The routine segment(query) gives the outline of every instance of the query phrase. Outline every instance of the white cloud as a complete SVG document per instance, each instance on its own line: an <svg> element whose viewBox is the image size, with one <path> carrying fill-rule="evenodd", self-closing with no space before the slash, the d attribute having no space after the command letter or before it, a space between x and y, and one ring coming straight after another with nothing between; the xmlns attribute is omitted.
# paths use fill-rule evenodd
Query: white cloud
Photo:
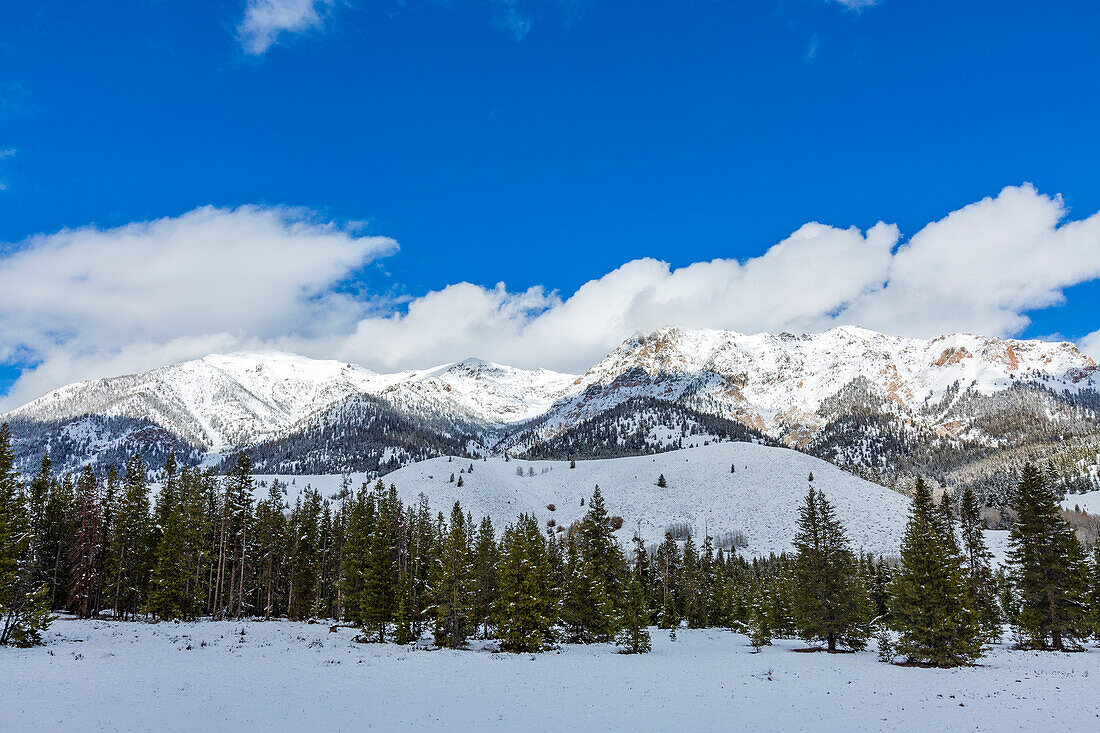
<svg viewBox="0 0 1100 733"><path fill-rule="evenodd" d="M333 224L315 221L307 211L278 208L244 207L232 210L204 207L183 215L109 229L90 227L30 238L0 260L0 362L31 360L42 364L22 376L9 397L16 401L67 381L148 368L207 352L262 344L279 337L316 338L335 328L346 329L367 311L366 304L338 291L338 285L373 258L393 251L397 244L386 238L358 236Z"/></svg>
<svg viewBox="0 0 1100 733"><path fill-rule="evenodd" d="M1024 184L962 208L902 241L896 226L880 223L865 232L810 223L757 257L746 260L718 259L675 269L655 259L635 259L563 296L538 286L521 292L460 282L417 297L401 307L347 294L339 285L365 263L396 248L391 239L365 237L297 210L245 207L234 210L202 208L182 216L106 230L87 228L31 238L0 262L0 361L33 361L6 399L7 408L73 380L137 371L214 352L273 347L317 357L342 359L385 370L433 365L471 356L522 366L581 371L633 333L671 325L757 332L810 332L850 323L901 335L928 336L960 330L997 335L1014 335L1027 325L1026 312L1062 302L1064 288L1100 277L1100 214L1067 223L1065 203ZM1100 330L1081 342L1100 357Z"/></svg>
<svg viewBox="0 0 1100 733"><path fill-rule="evenodd" d="M262 55L276 42L282 33L298 33L321 28L326 14L333 4L333 0L247 0L244 15L237 28L238 36L245 51L252 55Z"/></svg>
<svg viewBox="0 0 1100 733"><path fill-rule="evenodd" d="M1079 345L1081 351L1095 360L1100 363L1100 329L1087 335L1080 340Z"/></svg>

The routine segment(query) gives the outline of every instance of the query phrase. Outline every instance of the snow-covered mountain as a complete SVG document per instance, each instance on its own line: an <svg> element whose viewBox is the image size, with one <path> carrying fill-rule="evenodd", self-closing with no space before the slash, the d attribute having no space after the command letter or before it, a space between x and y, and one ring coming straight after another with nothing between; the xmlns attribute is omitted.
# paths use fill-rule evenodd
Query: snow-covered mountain
<svg viewBox="0 0 1100 733"><path fill-rule="evenodd" d="M202 449L221 451L247 445L285 432L302 421L354 395L377 395L409 413L460 416L491 426L530 418L546 410L576 377L543 370L526 371L472 359L427 370L380 374L356 365L271 351L209 356L143 373L76 383L57 389L8 413L7 418L46 421L68 420L90 415L131 418L155 423Z"/></svg>
<svg viewBox="0 0 1100 733"><path fill-rule="evenodd" d="M379 470L463 447L469 455L509 453L542 457L627 455L681 447L689 434L784 444L863 471L877 481L923 473L944 481L965 473L971 481L1001 469L1000 458L1037 445L1043 458L1060 449L1068 466L1093 451L1100 436L1100 368L1072 344L992 338L960 333L927 340L893 337L851 326L798 336L670 328L630 338L582 375L519 369L472 359L428 369L381 374L356 365L272 352L215 355L138 374L78 383L56 390L7 414L23 441L20 457L27 462L48 449L55 460L89 460L96 452L124 455L132 433L144 436L146 448L156 429L212 460L248 448L272 471ZM1082 466L1081 475L1096 475L1091 466Z"/></svg>
<svg viewBox="0 0 1100 733"><path fill-rule="evenodd" d="M546 428L575 422L581 416L595 414L620 401L639 395L686 401L705 412L730 417L795 445L810 437L829 420L821 408L847 385L861 384L880 393L896 410L923 414L932 425L949 416L954 402L967 392L986 396L1025 382L1057 390L1079 391L1100 385L1100 368L1071 343L996 339L960 333L928 340L892 337L856 327L839 327L819 335L746 335L728 331L668 329L630 339L579 378L579 393L566 403L556 407ZM946 429L964 433L964 427L953 421Z"/></svg>

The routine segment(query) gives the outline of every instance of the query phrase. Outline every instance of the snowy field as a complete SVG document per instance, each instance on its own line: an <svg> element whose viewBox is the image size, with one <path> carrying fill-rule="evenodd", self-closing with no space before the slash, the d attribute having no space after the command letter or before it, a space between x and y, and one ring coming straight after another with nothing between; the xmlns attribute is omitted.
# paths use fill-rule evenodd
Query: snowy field
<svg viewBox="0 0 1100 733"><path fill-rule="evenodd" d="M542 526L552 519L561 527L582 518L587 508L580 501L591 496L595 484L601 487L609 513L625 518L620 540L627 545L636 529L648 543L660 542L668 524L688 523L697 537L742 531L748 540L747 556L790 550L799 510L807 492L809 473L814 473L814 487L824 492L848 530L854 549L889 555L897 555L910 504L906 497L841 470L834 465L796 451L741 442L725 442L645 456L576 462L573 470L567 461L534 461L494 457L484 461L443 457L412 464L384 477L386 484L395 484L403 500L411 503L422 491L429 499L433 510L448 512L456 499L476 518L490 515L499 532L522 512L534 514ZM309 484L329 497L339 490L341 475L327 476L280 476L289 486L289 501ZM352 474L353 487L358 488L365 476ZM666 478L667 488L657 486L658 475ZM270 482L273 476L257 476L258 480ZM473 474L459 472L473 464Z"/></svg>
<svg viewBox="0 0 1100 733"><path fill-rule="evenodd" d="M619 655L610 645L570 646L536 656L476 651L452 651L353 643L353 629L285 622L158 624L57 620L44 646L25 650L0 647L0 729L8 731L102 730L450 730L589 730L962 731L1100 731L1100 650L1071 654L1020 652L998 647L975 668L951 670L907 668L879 663L873 650L857 654L796 653L802 642L784 641L753 655L745 637L720 630L681 630L675 643L654 629L654 652L643 656Z"/></svg>

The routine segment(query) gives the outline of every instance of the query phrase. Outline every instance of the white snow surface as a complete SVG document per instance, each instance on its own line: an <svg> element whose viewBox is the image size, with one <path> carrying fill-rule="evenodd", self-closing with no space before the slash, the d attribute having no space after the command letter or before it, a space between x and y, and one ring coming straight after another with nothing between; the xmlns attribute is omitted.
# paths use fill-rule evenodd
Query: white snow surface
<svg viewBox="0 0 1100 733"><path fill-rule="evenodd" d="M653 628L653 653L633 656L617 654L609 645L568 645L540 655L492 654L493 642L475 643L470 650L432 650L426 645L356 644L354 629L283 621L256 622L136 623L55 620L44 646L28 649L0 647L0 728L12 731L101 730L124 731L356 730L539 731L719 731L1094 731L1100 727L1100 699L1095 690L1100 671L1100 651L1072 654L1013 651L996 645L977 667L946 670L907 668L878 662L874 649L855 654L795 653L804 642L782 640L754 655L745 636L722 630L679 630L677 642Z"/></svg>
<svg viewBox="0 0 1100 733"><path fill-rule="evenodd" d="M840 327L820 334L747 335L729 331L668 328L631 338L580 377L542 369L526 370L470 359L429 369L380 374L357 365L274 352L215 355L138 374L77 383L55 390L7 414L15 418L62 419L98 414L148 419L205 449L217 451L290 431L308 417L354 394L378 395L407 410L472 418L491 426L504 426L547 415L543 433L555 430L636 395L674 399L691 392L696 408L740 420L776 436L787 426L819 428L818 406L855 378L865 378L907 410L940 400L955 384L989 394L1019 381L1037 381L1059 389L1078 389L1100 383L1097 365L1069 342L1022 341L958 334L929 339L898 338L854 327ZM620 384L608 393L607 387L633 368L664 379L659 383Z"/></svg>
<svg viewBox="0 0 1100 733"><path fill-rule="evenodd" d="M1061 503L1063 509L1072 510L1079 508L1084 512L1095 515L1100 513L1100 490L1096 490L1080 494L1069 494Z"/></svg>
<svg viewBox="0 0 1100 733"><path fill-rule="evenodd" d="M793 450L740 442L707 444L653 455L577 462L572 470L568 461L533 461L492 457L485 460L439 457L407 466L382 477L387 486L393 483L405 503L415 502L421 492L427 496L433 510L448 513L456 500L476 519L489 515L499 533L521 513L533 514L544 528L550 519L563 528L583 517L596 484L600 486L609 514L623 516L625 525L616 533L625 546L637 530L647 543L659 542L670 523L690 523L698 545L706 531L717 538L734 531L744 532L749 544L742 552L750 557L791 550L799 509L807 493L811 471L814 487L825 494L845 526L853 549L894 556L898 554L910 500L895 492L861 479L826 462ZM340 489L341 475L278 477L288 484L288 499L309 485L328 497ZM367 477L351 474L356 489ZM667 488L657 487L658 476L665 475ZM268 483L274 476L257 476ZM473 473L459 473L473 465Z"/></svg>

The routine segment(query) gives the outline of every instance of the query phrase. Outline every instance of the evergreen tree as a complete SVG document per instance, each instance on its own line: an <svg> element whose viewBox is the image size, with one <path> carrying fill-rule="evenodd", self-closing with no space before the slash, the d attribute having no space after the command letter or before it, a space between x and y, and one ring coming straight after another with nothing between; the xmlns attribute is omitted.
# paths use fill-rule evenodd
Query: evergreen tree
<svg viewBox="0 0 1100 733"><path fill-rule="evenodd" d="M1100 643L1100 537L1093 547L1093 556L1090 577L1089 595L1091 635Z"/></svg>
<svg viewBox="0 0 1100 733"><path fill-rule="evenodd" d="M931 493L923 479L918 478L914 489L911 510L901 548L901 566L891 584L892 625L899 633L898 652L910 661L941 667L950 667L970 663L981 655L981 637L955 536L948 533L943 513L933 505Z"/></svg>
<svg viewBox="0 0 1100 733"><path fill-rule="evenodd" d="M489 517L484 517L479 526L473 552L473 572L474 592L471 612L475 626L482 625L482 638L488 637L490 623L497 605L498 587L497 569L500 559L493 526Z"/></svg>
<svg viewBox="0 0 1100 733"><path fill-rule="evenodd" d="M280 601L284 596L283 578L288 549L288 529L282 482L276 479L269 484L267 497L257 504L255 513L254 548L259 596L259 605L265 618L273 617L282 606Z"/></svg>
<svg viewBox="0 0 1100 733"><path fill-rule="evenodd" d="M671 629L679 625L680 619L677 600L677 587L676 580L680 572L681 559L679 547L670 532L666 532L664 540L657 550L654 565L659 599L658 626L663 629Z"/></svg>
<svg viewBox="0 0 1100 733"><path fill-rule="evenodd" d="M162 619L193 619L202 613L205 594L204 587L205 573L208 557L206 537L207 524L203 478L198 472L185 467L179 472L178 480L173 478L175 499L166 506L156 552L150 587L148 609L156 617ZM166 464L166 471L174 467Z"/></svg>
<svg viewBox="0 0 1100 733"><path fill-rule="evenodd" d="M77 490L78 513L76 533L70 551L70 563L72 568L67 607L80 618L88 618L98 613L97 596L101 581L101 570L100 561L103 542L99 484L90 466L85 466L78 481Z"/></svg>
<svg viewBox="0 0 1100 733"><path fill-rule="evenodd" d="M0 645L30 646L39 643L42 633L50 623L47 586L43 580L35 560L35 549L39 542L34 530L24 497L18 474L15 469L10 429L6 423L0 426Z"/></svg>
<svg viewBox="0 0 1100 733"><path fill-rule="evenodd" d="M436 644L443 647L463 648L472 630L471 620L472 564L467 520L461 509L460 504L456 501L452 509L449 523L444 523L440 515L441 530L438 557L433 567L432 588L435 616L434 633Z"/></svg>
<svg viewBox="0 0 1100 733"><path fill-rule="evenodd" d="M959 525L962 548L971 595L974 602L978 623L986 640L993 641L999 638L1002 620L998 606L992 566L992 555L985 545L980 505L971 487L966 485L962 493L959 508Z"/></svg>
<svg viewBox="0 0 1100 733"><path fill-rule="evenodd" d="M600 489L596 486L586 515L580 526L579 534L580 590L581 602L580 637L581 641L611 641L618 630L618 615L615 601L619 597L625 565L621 550L613 536L609 518Z"/></svg>
<svg viewBox="0 0 1100 733"><path fill-rule="evenodd" d="M768 605L762 581L758 579L750 585L749 600L749 634L750 644L757 653L764 647L772 644L772 632L769 621Z"/></svg>
<svg viewBox="0 0 1100 733"><path fill-rule="evenodd" d="M1020 610L1015 622L1019 632L1029 646L1059 650L1075 646L1075 640L1087 635L1086 622L1086 596L1087 572L1084 551L1071 528L1060 516L1058 503L1059 498L1047 477L1029 464L1023 468L1019 485L1011 504L1018 517L1011 530L1009 560Z"/></svg>
<svg viewBox="0 0 1100 733"><path fill-rule="evenodd" d="M140 456L133 456L128 463L114 519L112 544L113 592L112 602L115 618L134 619L146 598L150 566L150 505L146 466Z"/></svg>
<svg viewBox="0 0 1100 733"><path fill-rule="evenodd" d="M505 530L500 547L499 574L499 593L495 605L495 615L503 649L518 652L534 652L543 649L552 639L552 630L555 622L553 590L553 573L545 542L535 517L524 514Z"/></svg>
<svg viewBox="0 0 1100 733"><path fill-rule="evenodd" d="M365 483L350 503L345 537L343 583L342 593L343 603L343 615L349 622L362 626L365 622L365 591L367 578L368 553L374 521L374 501Z"/></svg>
<svg viewBox="0 0 1100 733"><path fill-rule="evenodd" d="M825 640L829 652L835 652L839 643L856 650L864 648L869 634L870 611L867 593L854 555L848 544L846 534L832 507L823 495L811 486L801 511L794 543L797 553L794 559L794 616L800 635L807 640Z"/></svg>
<svg viewBox="0 0 1100 733"><path fill-rule="evenodd" d="M322 502L319 492L308 487L298 501L289 522L290 528L288 566L287 617L291 619L305 619L311 617L315 609L318 593L318 583L321 572L321 526Z"/></svg>
<svg viewBox="0 0 1100 733"><path fill-rule="evenodd" d="M622 611L619 624L620 630L616 638L616 643L623 648L623 653L633 654L650 652L651 648L651 640L648 628L648 613L646 593L637 573L631 572L626 577Z"/></svg>
<svg viewBox="0 0 1100 733"><path fill-rule="evenodd" d="M397 596L398 569L397 564L396 529L398 520L403 510L397 498L396 488L387 489L379 479L369 499L374 509L369 513L372 520L368 537L368 545L365 560L365 579L363 611L365 629L376 634L379 642L384 641L387 624L392 620Z"/></svg>

